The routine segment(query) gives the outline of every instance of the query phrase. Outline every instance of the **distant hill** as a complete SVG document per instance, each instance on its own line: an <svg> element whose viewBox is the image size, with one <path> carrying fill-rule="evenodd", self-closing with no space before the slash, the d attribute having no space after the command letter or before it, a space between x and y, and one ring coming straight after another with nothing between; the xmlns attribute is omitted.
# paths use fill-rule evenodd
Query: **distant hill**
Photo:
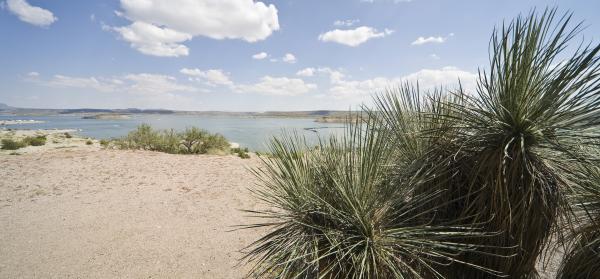
<svg viewBox="0 0 600 279"><path fill-rule="evenodd" d="M0 111L5 110L11 110L16 109L3 103L0 103Z"/></svg>
<svg viewBox="0 0 600 279"><path fill-rule="evenodd" d="M116 109L103 109L89 108L67 109L48 109L26 108L20 108L12 107L0 102L0 111L7 113L18 115L43 115L72 114L81 115L86 118L107 117L120 117L131 114L170 114L187 115L210 116L250 117L269 117L292 118L312 118L319 122L344 122L348 114L348 111L316 110L314 111L277 111L255 112L238 112L216 111L180 111L161 109L140 109L136 108Z"/></svg>

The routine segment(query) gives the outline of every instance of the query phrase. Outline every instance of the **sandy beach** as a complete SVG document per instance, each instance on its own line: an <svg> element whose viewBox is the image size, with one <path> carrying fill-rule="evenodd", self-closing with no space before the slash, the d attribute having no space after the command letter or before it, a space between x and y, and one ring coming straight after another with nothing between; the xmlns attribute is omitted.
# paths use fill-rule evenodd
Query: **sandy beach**
<svg viewBox="0 0 600 279"><path fill-rule="evenodd" d="M260 165L260 159L253 155L247 160L236 156L198 155L177 155L145 151L114 150L101 147L98 141L75 136L65 137L69 130L19 130L0 132L0 137L22 138L27 136L46 135L47 143L42 146L29 146L13 151L0 149L0 224L0 278L242 278L247 274L248 266L239 266L240 250L261 236L257 230L236 230L236 226L254 222L239 209L257 209L258 205L248 191L257 182L248 169ZM559 259L554 257L548 266L539 268L541 278L554 278Z"/></svg>
<svg viewBox="0 0 600 279"><path fill-rule="evenodd" d="M230 231L237 225L249 223L240 209L253 209L256 205L246 190L256 182L246 168L258 165L258 158L244 160L234 156L189 156L137 151L104 150L96 146L81 146L14 155L0 155L0 231L0 278L242 278L247 267L236 267L242 249L259 235L254 231Z"/></svg>

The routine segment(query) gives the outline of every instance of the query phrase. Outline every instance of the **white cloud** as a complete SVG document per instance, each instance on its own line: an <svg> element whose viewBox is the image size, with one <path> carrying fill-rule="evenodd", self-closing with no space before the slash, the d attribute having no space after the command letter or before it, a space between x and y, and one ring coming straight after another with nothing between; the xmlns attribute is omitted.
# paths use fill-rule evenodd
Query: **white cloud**
<svg viewBox="0 0 600 279"><path fill-rule="evenodd" d="M329 91L332 97L339 99L348 99L356 101L364 101L374 94L379 93L389 88L392 88L406 82L415 83L419 83L420 88L426 90L441 86L447 86L449 87L456 86L459 79L466 90L474 90L476 82L477 74L461 70L455 67L444 67L440 69L424 69L404 76L391 78L381 77L376 77L371 79L361 80L345 80L343 77L336 80L332 79L332 86Z"/></svg>
<svg viewBox="0 0 600 279"><path fill-rule="evenodd" d="M439 60L440 58L437 54L433 53L435 54L430 54L429 57L434 60Z"/></svg>
<svg viewBox="0 0 600 279"><path fill-rule="evenodd" d="M282 61L284 62L292 64L297 62L297 61L296 57L292 54L291 53L287 53L283 56Z"/></svg>
<svg viewBox="0 0 600 279"><path fill-rule="evenodd" d="M267 5L262 2L256 2L252 0L199 0L195 1L183 0L121 0L122 16L133 22L130 26L116 28L125 40L131 43L133 47L145 54L161 56L183 56L188 55L189 49L181 44L195 36L203 36L215 39L240 39L249 42L254 42L266 39L274 31L279 30L278 11L273 4ZM133 28L136 24L144 26L143 28ZM128 36L124 36L122 31L129 32ZM162 36L148 34L164 33ZM134 39L145 38L141 41Z"/></svg>
<svg viewBox="0 0 600 279"><path fill-rule="evenodd" d="M6 6L9 11L16 15L20 20L31 24L42 27L46 27L50 25L55 22L58 18L54 16L52 12L48 10L38 7L32 6L25 0L6 0Z"/></svg>
<svg viewBox="0 0 600 279"><path fill-rule="evenodd" d="M130 43L131 47L136 49L142 53L155 56L170 57L186 56L189 54L189 50L185 45L179 44L185 41L189 40L193 37L188 34L179 32L165 27L163 28L144 22L138 21L128 26L112 28L120 34L122 39Z"/></svg>
<svg viewBox="0 0 600 279"><path fill-rule="evenodd" d="M143 73L137 74L130 74L118 77L77 77L61 75L55 75L52 79L42 82L48 86L62 88L74 88L87 89L104 92L128 93L146 95L157 95L183 91L198 91L193 87L178 83L174 77L166 75Z"/></svg>
<svg viewBox="0 0 600 279"><path fill-rule="evenodd" d="M240 93L252 93L279 96L295 96L307 93L317 88L317 84L306 83L301 79L282 77L278 77L264 76L258 83L250 85L238 85L236 91Z"/></svg>
<svg viewBox="0 0 600 279"><path fill-rule="evenodd" d="M317 68L317 72L322 73L329 75L330 81L332 83L337 83L343 80L345 76L341 71L332 69L328 67Z"/></svg>
<svg viewBox="0 0 600 279"><path fill-rule="evenodd" d="M319 40L326 42L333 42L349 46L354 47L366 42L371 39L378 38L382 38L389 35L393 33L393 30L386 29L382 32L378 32L375 28L364 26L362 26L355 29L344 30L336 29L319 35Z"/></svg>
<svg viewBox="0 0 600 279"><path fill-rule="evenodd" d="M360 20L358 19L350 19L348 20L337 20L333 23L335 27L336 26L344 26L349 27L354 25L360 22Z"/></svg>
<svg viewBox="0 0 600 279"><path fill-rule="evenodd" d="M419 37L414 41L410 44L413 45L421 45L429 43L444 43L450 37L454 36L454 33L450 33L447 37L443 37L439 36L435 37L434 36L426 37L422 37L424 36Z"/></svg>
<svg viewBox="0 0 600 279"><path fill-rule="evenodd" d="M152 94L156 95L180 91L196 91L196 88L186 85L181 84L177 82L175 77L165 75L142 73L140 74L130 74L125 76L124 78L131 83L127 88L129 92L141 94Z"/></svg>
<svg viewBox="0 0 600 279"><path fill-rule="evenodd" d="M38 77L41 75L37 72L33 71L31 72L30 72L26 75L29 77Z"/></svg>
<svg viewBox="0 0 600 279"><path fill-rule="evenodd" d="M183 74L205 80L207 84L211 86L222 85L226 85L230 86L234 83L229 79L229 74L219 69L210 69L206 71L203 71L197 68L193 69L184 68L179 71Z"/></svg>
<svg viewBox="0 0 600 279"><path fill-rule="evenodd" d="M251 57L256 60L260 60L264 59L269 56L268 55L266 52L262 52L255 54Z"/></svg>
<svg viewBox="0 0 600 279"><path fill-rule="evenodd" d="M310 77L314 75L316 70L314 69L316 68L304 68L306 69L299 70L296 74L296 75L301 76Z"/></svg>
<svg viewBox="0 0 600 279"><path fill-rule="evenodd" d="M88 77L76 77L60 75L56 75L50 80L46 84L53 87L72 88L79 88L90 89L102 92L112 92L116 91L118 87L123 83L119 80L113 80L104 78Z"/></svg>

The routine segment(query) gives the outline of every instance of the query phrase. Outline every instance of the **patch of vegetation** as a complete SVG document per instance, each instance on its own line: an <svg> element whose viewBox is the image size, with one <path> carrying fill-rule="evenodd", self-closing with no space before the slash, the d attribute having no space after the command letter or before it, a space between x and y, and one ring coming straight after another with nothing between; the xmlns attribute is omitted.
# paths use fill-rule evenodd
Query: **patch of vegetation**
<svg viewBox="0 0 600 279"><path fill-rule="evenodd" d="M65 132L64 135L65 138L69 139L73 137L69 132Z"/></svg>
<svg viewBox="0 0 600 279"><path fill-rule="evenodd" d="M248 153L249 152L248 148L232 148L231 151L232 153L237 155L239 157L243 159L247 159L251 157L250 156Z"/></svg>
<svg viewBox="0 0 600 279"><path fill-rule="evenodd" d="M86 145L93 145L93 141L89 139L86 141Z"/></svg>
<svg viewBox="0 0 600 279"><path fill-rule="evenodd" d="M34 146L42 146L46 144L46 140L47 140L46 136L41 135L39 136L31 137L27 137L22 140L24 144Z"/></svg>
<svg viewBox="0 0 600 279"><path fill-rule="evenodd" d="M189 128L182 132L178 133L172 129L168 130L155 130L147 124L143 124L123 138L113 140L115 147L122 149L133 149L155 151L164 152L172 154L225 154L229 153L229 149L230 143L221 134L212 134L207 131L194 127Z"/></svg>
<svg viewBox="0 0 600 279"><path fill-rule="evenodd" d="M18 141L11 139L3 139L0 141L2 145L1 148L1 149L6 150L15 150L26 147L27 145L26 143L22 141Z"/></svg>
<svg viewBox="0 0 600 279"><path fill-rule="evenodd" d="M102 147L107 148L109 146L110 142L110 141L105 139L101 139L99 142Z"/></svg>

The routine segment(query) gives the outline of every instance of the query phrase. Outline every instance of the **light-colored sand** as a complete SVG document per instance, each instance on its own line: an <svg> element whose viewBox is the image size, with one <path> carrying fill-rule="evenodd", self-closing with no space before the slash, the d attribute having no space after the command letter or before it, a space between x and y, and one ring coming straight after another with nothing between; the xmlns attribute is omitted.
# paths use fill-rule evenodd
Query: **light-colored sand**
<svg viewBox="0 0 600 279"><path fill-rule="evenodd" d="M237 252L259 236L255 231L231 231L235 225L246 224L250 221L239 209L257 209L247 190L256 181L246 169L259 163L256 157L245 160L232 156L191 156L135 151L102 150L87 146L80 146L19 155L0 155L0 259L0 278L242 278L247 267L235 267L241 254Z"/></svg>
<svg viewBox="0 0 600 279"><path fill-rule="evenodd" d="M24 154L46 152L61 149L68 149L77 148L89 150L100 150L101 148L98 140L82 138L77 135L75 130L62 129L64 130L55 129L51 130L0 130L0 139L7 139L20 140L26 137L33 137L42 135L47 137L46 144L41 146L29 146L15 150L4 150L0 149L0 155L7 154ZM89 139L93 143L90 145L86 144ZM72 138L67 138L65 134L70 134Z"/></svg>
<svg viewBox="0 0 600 279"><path fill-rule="evenodd" d="M249 269L245 266L236 266L241 255L238 251L260 237L261 233L254 230L233 231L236 225L247 224L257 220L250 219L238 209L257 209L258 205L247 190L254 186L255 180L247 168L258 166L259 160L255 155L250 159L244 160L234 156L211 156L173 155L156 152L105 150L95 141L89 146L83 138L64 138L64 130L41 131L0 132L0 137L19 138L44 134L48 136L47 145L37 147L31 146L14 151L0 151L0 278L242 278ZM557 256L545 268L540 265L540 278L553 278L558 262Z"/></svg>

